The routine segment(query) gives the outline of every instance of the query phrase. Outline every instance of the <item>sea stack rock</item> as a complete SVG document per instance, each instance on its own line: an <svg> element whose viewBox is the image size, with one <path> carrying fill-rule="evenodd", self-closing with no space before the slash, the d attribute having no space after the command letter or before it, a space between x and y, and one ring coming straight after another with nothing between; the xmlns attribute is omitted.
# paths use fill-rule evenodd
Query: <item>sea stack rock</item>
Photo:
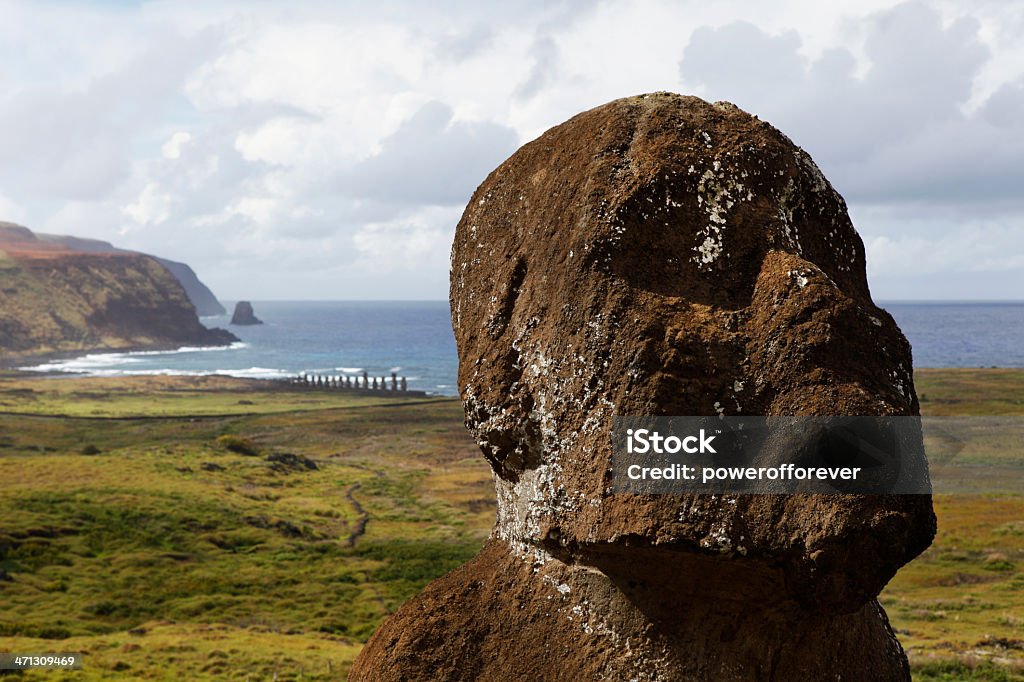
<svg viewBox="0 0 1024 682"><path fill-rule="evenodd" d="M240 301L236 304L230 324L233 325L259 325L264 323L254 315L252 304L248 301Z"/></svg>
<svg viewBox="0 0 1024 682"><path fill-rule="evenodd" d="M612 415L917 415L909 345L890 316L872 303L865 275L864 249L840 197L807 154L776 129L730 104L662 93L617 100L574 117L524 146L490 175L473 196L457 227L452 255L450 299L467 425L494 471L499 509L492 535L476 558L425 588L383 624L356 660L351 680L909 680L908 662L875 597L896 571L930 544L936 528L929 495L646 495L611 493Z"/></svg>

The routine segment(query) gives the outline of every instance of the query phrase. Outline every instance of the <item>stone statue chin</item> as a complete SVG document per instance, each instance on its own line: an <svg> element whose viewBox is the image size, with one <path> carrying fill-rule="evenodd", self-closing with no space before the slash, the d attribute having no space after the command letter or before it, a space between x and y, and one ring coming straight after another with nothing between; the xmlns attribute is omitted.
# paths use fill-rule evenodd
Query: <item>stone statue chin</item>
<svg viewBox="0 0 1024 682"><path fill-rule="evenodd" d="M889 315L870 300L862 247L841 199L807 154L774 128L730 104L659 93L617 100L574 117L521 148L482 182L458 224L452 253L451 304L467 425L494 471L499 510L490 540L474 560L431 584L383 624L357 659L351 680L601 679L682 680L909 679L907 660L875 598L897 569L929 546L936 525L928 495L629 495L610 492L610 428L613 415L917 415L909 345Z"/></svg>

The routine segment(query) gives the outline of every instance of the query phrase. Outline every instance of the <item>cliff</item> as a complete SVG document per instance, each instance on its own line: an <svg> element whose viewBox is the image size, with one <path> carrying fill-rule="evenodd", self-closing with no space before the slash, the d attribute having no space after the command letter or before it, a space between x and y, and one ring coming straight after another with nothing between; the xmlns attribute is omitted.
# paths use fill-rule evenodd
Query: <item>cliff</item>
<svg viewBox="0 0 1024 682"><path fill-rule="evenodd" d="M0 355L9 359L25 355L103 350L176 348L185 345L226 345L238 339L225 330L208 329L201 324L184 288L171 272L154 257L115 249L103 250L100 242L88 251L79 251L54 239L40 239L24 227L0 222Z"/></svg>
<svg viewBox="0 0 1024 682"><path fill-rule="evenodd" d="M217 299L213 293L198 277L189 265L159 257L155 257L181 284L199 316L215 316L224 315L228 312Z"/></svg>
<svg viewBox="0 0 1024 682"><path fill-rule="evenodd" d="M227 314L226 309L222 306L213 293L198 277L191 267L184 263L154 256L181 284L199 316L215 316ZM46 234L39 234L35 236L41 241L59 245L76 252L102 253L134 253L129 251L115 247L108 242L71 236Z"/></svg>

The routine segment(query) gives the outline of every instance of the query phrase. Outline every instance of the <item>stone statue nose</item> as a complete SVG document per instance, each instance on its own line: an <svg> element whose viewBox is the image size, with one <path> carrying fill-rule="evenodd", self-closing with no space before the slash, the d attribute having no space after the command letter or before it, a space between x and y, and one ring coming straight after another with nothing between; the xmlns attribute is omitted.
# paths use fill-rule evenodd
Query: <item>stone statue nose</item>
<svg viewBox="0 0 1024 682"><path fill-rule="evenodd" d="M769 418L764 445L756 457L758 466L775 466L790 464L806 468L857 468L859 472L856 480L830 480L826 483L815 483L808 486L807 492L835 492L873 494L889 494L896 490L907 459L920 455L907 445L914 442L912 431L918 427L913 417L831 416Z"/></svg>

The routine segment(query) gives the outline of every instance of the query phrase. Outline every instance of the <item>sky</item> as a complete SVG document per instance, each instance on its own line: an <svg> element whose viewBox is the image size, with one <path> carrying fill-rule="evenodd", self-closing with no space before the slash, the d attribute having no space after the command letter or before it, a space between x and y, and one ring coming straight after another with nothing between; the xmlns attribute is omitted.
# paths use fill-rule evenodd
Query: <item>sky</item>
<svg viewBox="0 0 1024 682"><path fill-rule="evenodd" d="M876 300L1024 298L1024 3L1000 0L883 2L878 0L705 2L671 0L557 1L316 2L255 0L188 2L0 2L0 217L45 232L103 239L120 246L188 262L221 299L446 299L453 228L475 187L520 145L577 113L619 97L665 90L730 101L772 123L809 152L845 199L867 249L870 284Z"/></svg>

